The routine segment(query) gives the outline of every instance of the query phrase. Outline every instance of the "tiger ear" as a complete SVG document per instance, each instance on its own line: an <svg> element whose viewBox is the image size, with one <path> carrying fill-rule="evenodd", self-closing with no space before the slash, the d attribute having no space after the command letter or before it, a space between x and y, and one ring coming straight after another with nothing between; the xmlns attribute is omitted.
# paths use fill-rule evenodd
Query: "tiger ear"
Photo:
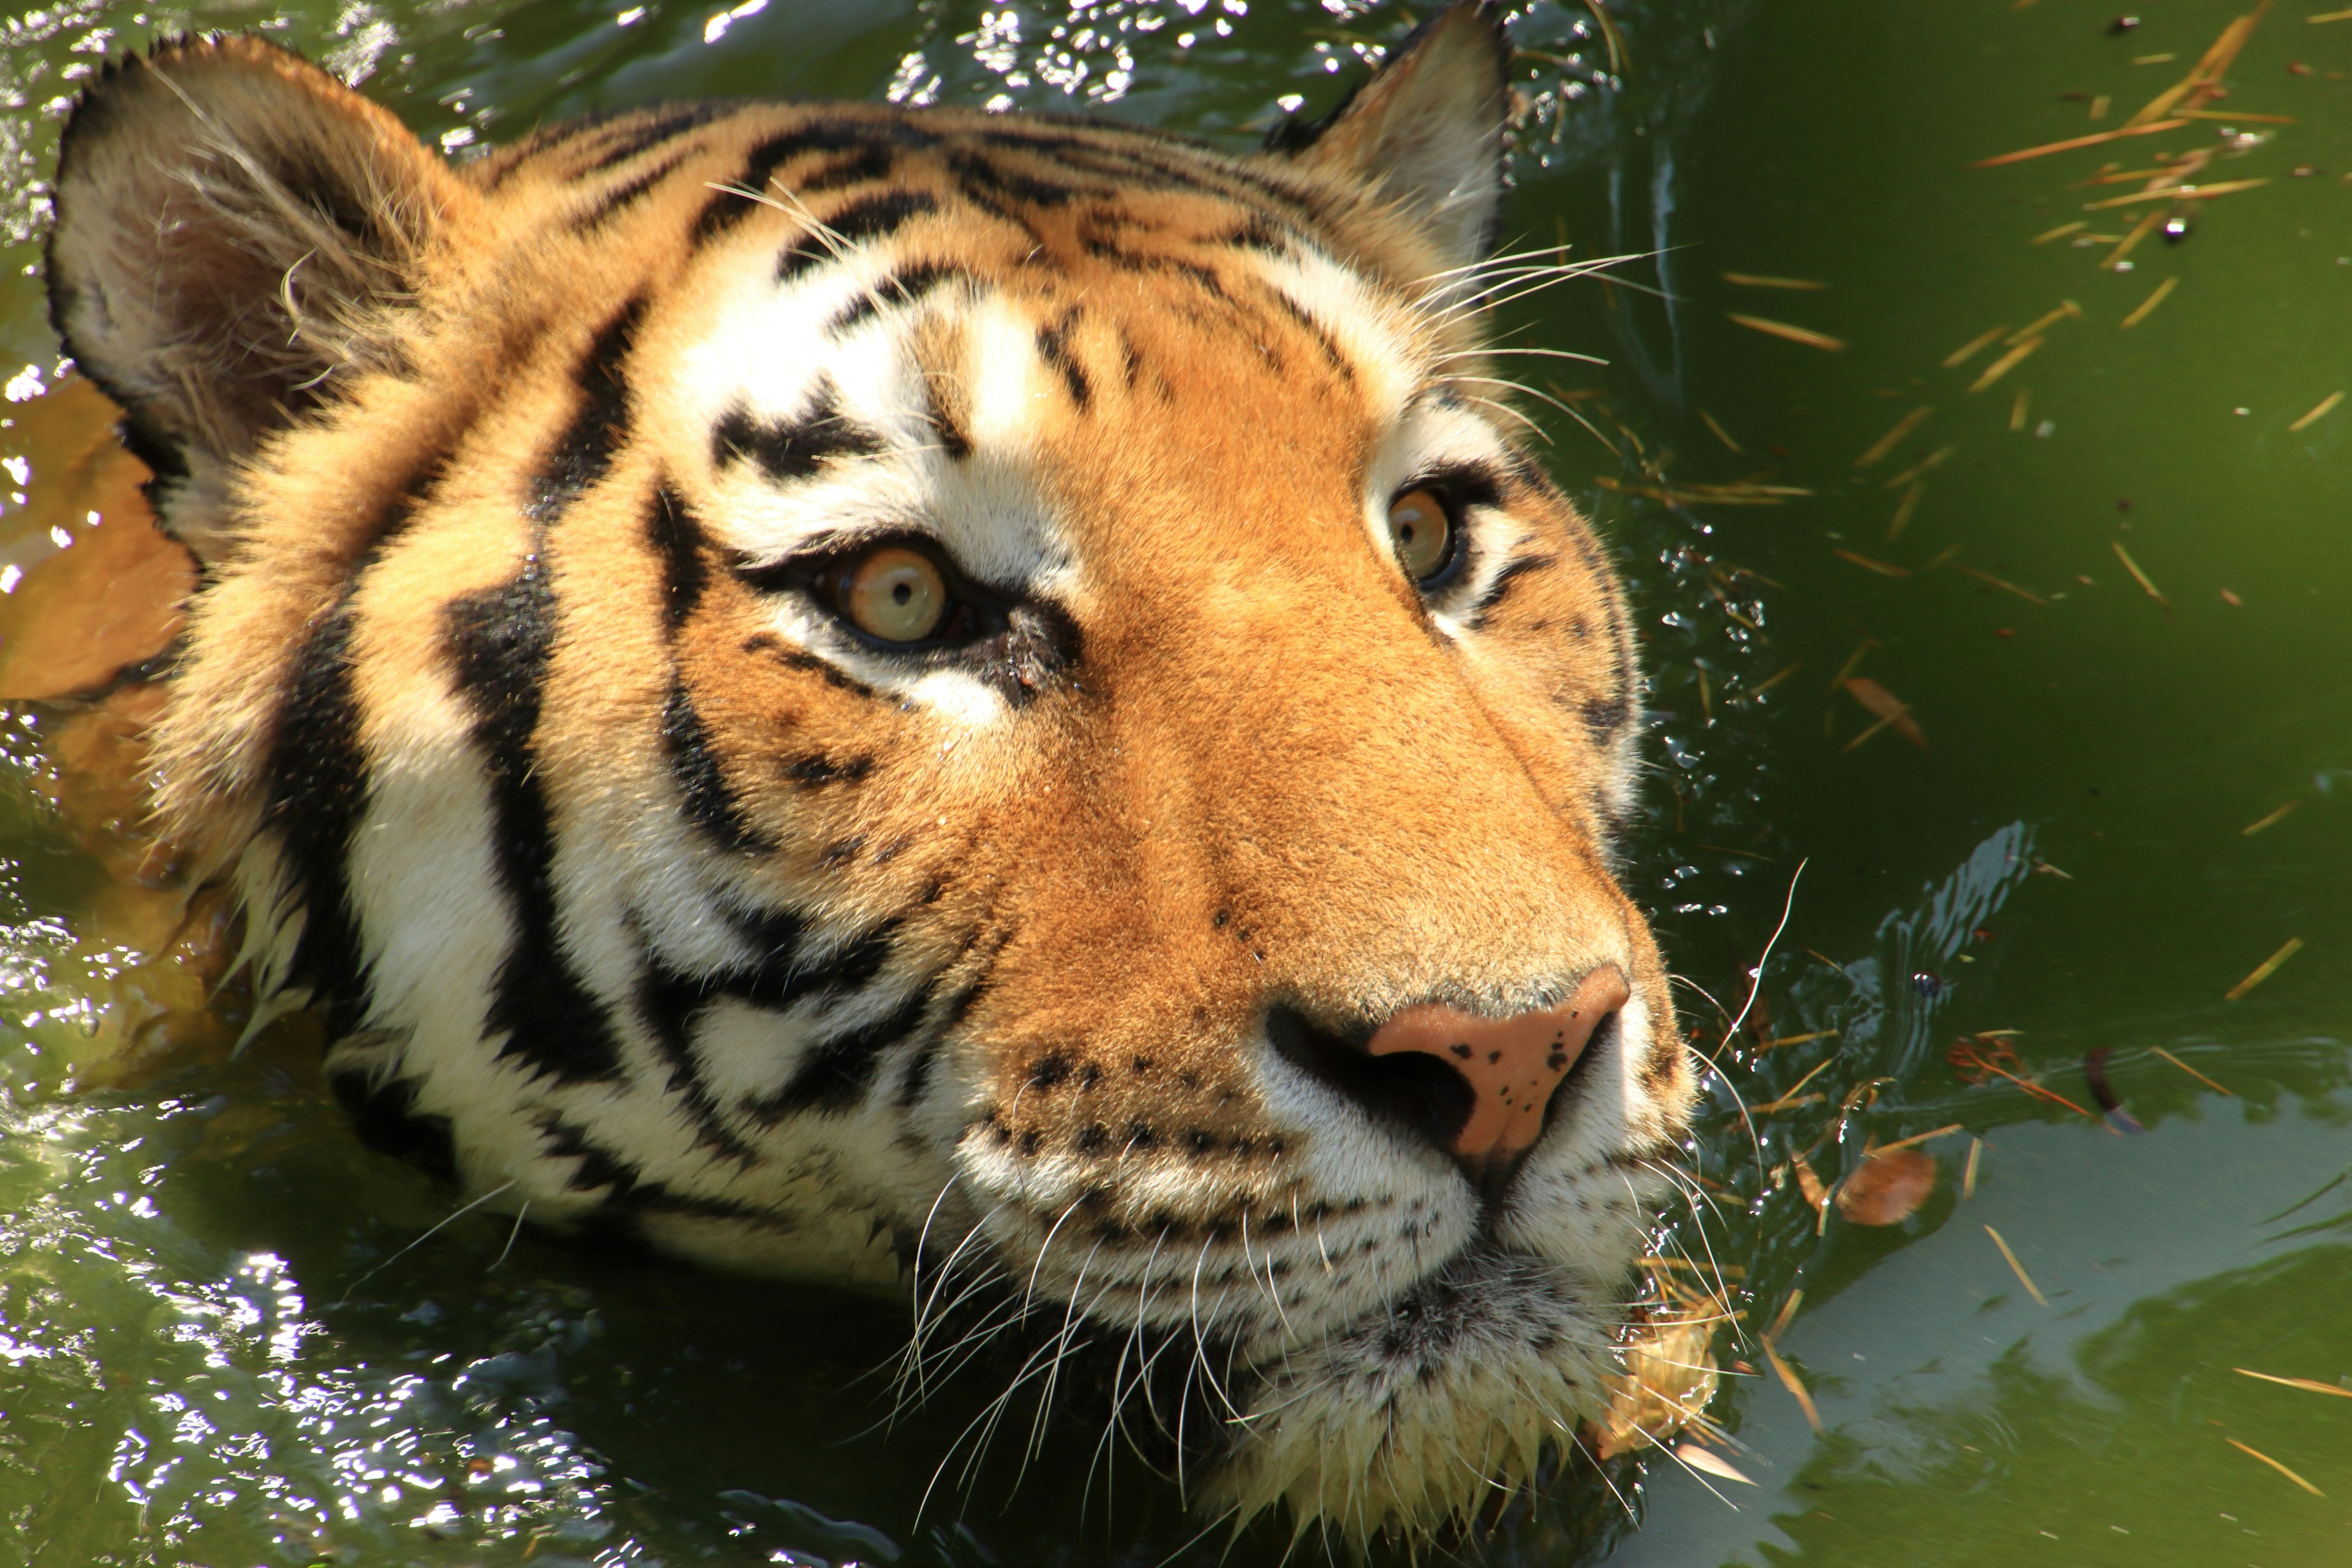
<svg viewBox="0 0 2352 1568"><path fill-rule="evenodd" d="M1504 191L1503 133L1509 108L1508 67L1512 50L1503 27L1503 7L1493 0L1454 0L1405 38L1370 81L1335 111L1316 121L1286 121L1268 138L1271 150L1289 153L1298 164L1365 182L1416 219L1453 267L1482 260L1492 251Z"/></svg>
<svg viewBox="0 0 2352 1568"><path fill-rule="evenodd" d="M117 62L81 98L63 134L47 268L51 320L77 364L125 409L129 440L166 482L234 463L320 398L321 385L339 373L384 363L386 314L408 299L420 257L469 191L391 114L294 55L258 39L239 37L173 42Z"/></svg>

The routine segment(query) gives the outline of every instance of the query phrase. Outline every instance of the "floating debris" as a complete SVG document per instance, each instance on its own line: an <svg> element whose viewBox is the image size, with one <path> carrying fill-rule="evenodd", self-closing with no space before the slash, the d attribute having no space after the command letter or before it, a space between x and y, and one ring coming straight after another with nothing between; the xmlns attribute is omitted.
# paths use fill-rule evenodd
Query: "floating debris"
<svg viewBox="0 0 2352 1568"><path fill-rule="evenodd" d="M2019 1280L2037 1303L2047 1309L2050 1304L2028 1274L2010 1246L1999 1232L1988 1224L1983 1226L1987 1235L1991 1237Z"/></svg>
<svg viewBox="0 0 2352 1568"><path fill-rule="evenodd" d="M1923 405L1907 414L1853 461L1853 467L1860 469L1872 467L1884 458L1906 437L1934 412L1932 406ZM1989 338L1969 345L1962 353L1971 353ZM1948 358L1945 363L1948 365L1958 362Z"/></svg>
<svg viewBox="0 0 2352 1568"><path fill-rule="evenodd" d="M1844 351L1848 346L1845 341L1800 326L1737 312L1727 312L1728 319L1751 330L1802 345L1833 353Z"/></svg>
<svg viewBox="0 0 2352 1568"><path fill-rule="evenodd" d="M2029 388L2021 388L2016 393L2007 428L2013 432L2021 432L2026 428L2028 412L2031 406L2032 394Z"/></svg>
<svg viewBox="0 0 2352 1568"><path fill-rule="evenodd" d="M2306 1492L2316 1497L2326 1497L2325 1493L2285 1465L2236 1439L2224 1437L2230 1445L2275 1470Z"/></svg>
<svg viewBox="0 0 2352 1568"><path fill-rule="evenodd" d="M1971 1136L1969 1151L1965 1167L1961 1194L1964 1201L1973 1198L1978 1181L1980 1160L1985 1142L1981 1136Z"/></svg>
<svg viewBox="0 0 2352 1568"><path fill-rule="evenodd" d="M1694 1443L1685 1441L1673 1450L1675 1457L1692 1468L1730 1481L1752 1486L1758 1484L1726 1460Z"/></svg>
<svg viewBox="0 0 2352 1568"><path fill-rule="evenodd" d="M2233 1367L2233 1371L2247 1377L2277 1384L2338 1397L2352 1398L2352 1389L2304 1378L2273 1375L2241 1367Z"/></svg>
<svg viewBox="0 0 2352 1568"><path fill-rule="evenodd" d="M1859 1226L1882 1226L1898 1224L1916 1212L1935 1188L1937 1165L1933 1156L1916 1147L1874 1150L1838 1187L1834 1201L1843 1218Z"/></svg>
<svg viewBox="0 0 2352 1568"><path fill-rule="evenodd" d="M1638 1322L1622 1351L1624 1373L1606 1380L1610 1405L1587 1432L1596 1452L1603 1458L1661 1445L1695 1422L1706 1427L1705 1410L1718 1390L1719 1373L1711 1346L1716 1325L1732 1315L1718 1294L1696 1292L1659 1279L1660 1290L1673 1305Z"/></svg>
<svg viewBox="0 0 2352 1568"><path fill-rule="evenodd" d="M2150 211L2123 237L2099 265L2101 270L2116 271L2126 270L2125 258L2166 216L2161 211Z"/></svg>
<svg viewBox="0 0 2352 1568"><path fill-rule="evenodd" d="M2169 607L2168 601L2128 552L2119 541L2111 541L2111 549L2136 581L2150 597L2161 605Z"/></svg>
<svg viewBox="0 0 2352 1568"><path fill-rule="evenodd" d="M1970 566L1951 561L1951 568L2038 605L2047 606L2050 601L2020 586Z"/></svg>
<svg viewBox="0 0 2352 1568"><path fill-rule="evenodd" d="M1877 716L1877 722L1848 742L1843 750L1853 751L1884 729L1891 726L1924 752L1928 749L1922 729L1910 716L1911 707L1877 682L1867 678L1853 677L1844 681L1845 689L1868 710Z"/></svg>
<svg viewBox="0 0 2352 1568"><path fill-rule="evenodd" d="M2150 1047L2151 1053L2224 1096L2235 1098L2232 1091L2203 1074L2162 1047Z"/></svg>
<svg viewBox="0 0 2352 1568"><path fill-rule="evenodd" d="M1943 368L1957 368L1982 349L2000 339L2009 330L2005 322L1986 331L1947 356L1941 363Z"/></svg>
<svg viewBox="0 0 2352 1568"><path fill-rule="evenodd" d="M1762 1115L1821 1101L1824 1097L1819 1094L1805 1096L1799 1093L1835 1060L1833 1057L1825 1059L1807 1073L1785 1094L1776 1100L1751 1107L1751 1115ZM1801 1184L1810 1181L1811 1185L1807 1188L1808 1201L1819 1206L1820 1182L1809 1166L1799 1161Z"/></svg>
<svg viewBox="0 0 2352 1568"><path fill-rule="evenodd" d="M2034 1097L2063 1107L2088 1120L2098 1120L2091 1111L2021 1074L2022 1062L2003 1037L2015 1031L1979 1031L1972 1040L1961 1039L1947 1051L1947 1059L1965 1083L1982 1085L1996 1076L2006 1079Z"/></svg>
<svg viewBox="0 0 2352 1568"><path fill-rule="evenodd" d="M1759 1051L1811 1042L1821 1039L1835 1037L1840 1032L1832 1029L1812 1031L1763 1041L1756 1047Z"/></svg>
<svg viewBox="0 0 2352 1568"><path fill-rule="evenodd" d="M2146 300L2119 322L2119 330L2126 330L2137 324L2156 310L2177 286L2178 278L2168 278L2159 284Z"/></svg>
<svg viewBox="0 0 2352 1568"><path fill-rule="evenodd" d="M1908 569L1865 556L1842 547L1833 547L1833 553L1869 571L1891 578L1906 578L1912 574Z"/></svg>
<svg viewBox="0 0 2352 1568"><path fill-rule="evenodd" d="M2272 975L2305 945L2304 938L2296 937L2290 940L2223 995L2223 1000L2232 1002L2239 1000Z"/></svg>
<svg viewBox="0 0 2352 1568"><path fill-rule="evenodd" d="M1982 392L1996 383L2012 368L2037 351L2047 340L2042 337L2033 337L2012 348L1990 363L1968 389L1970 394Z"/></svg>
<svg viewBox="0 0 2352 1568"><path fill-rule="evenodd" d="M1798 1402L1811 1429L1817 1433L1824 1430L1817 1407L1802 1382L1769 1340L1762 1346L1770 1365L1779 1378Z"/></svg>
<svg viewBox="0 0 2352 1568"><path fill-rule="evenodd" d="M2241 830L2242 836L2251 837L2273 826L2296 810L2301 803L2299 798L2291 800Z"/></svg>
<svg viewBox="0 0 2352 1568"><path fill-rule="evenodd" d="M1733 439L1711 414L1703 408L1698 410L1700 417L1709 430L1734 454L1744 455L1744 448Z"/></svg>
<svg viewBox="0 0 2352 1568"><path fill-rule="evenodd" d="M1811 497L1814 492L1808 488L1765 484L1752 479L1717 484L1692 481L1644 484L1600 474L1594 480L1603 488L1620 493L1643 496L1673 505L1700 504L1717 505L1781 505L1788 499Z"/></svg>
<svg viewBox="0 0 2352 1568"><path fill-rule="evenodd" d="M1912 482L1939 466L1957 451L1957 445L1947 445L1912 467L1884 482L1882 489L1893 489Z"/></svg>
<svg viewBox="0 0 2352 1568"><path fill-rule="evenodd" d="M2008 336L2003 342L2010 346L2016 346L2028 339L2041 335L2050 327L2065 319L2082 319L2083 311L2076 302L2067 299L2059 306L2027 326Z"/></svg>
<svg viewBox="0 0 2352 1568"><path fill-rule="evenodd" d="M2177 184L2084 204L2083 210L2095 211L2155 201L2178 200L2209 200L2264 185L2270 182L2267 176L2201 185Z"/></svg>
<svg viewBox="0 0 2352 1568"><path fill-rule="evenodd" d="M1924 492L1925 485L1924 480L1916 480L1910 485L1899 503L1885 535L1888 542L1895 542L1906 530Z"/></svg>
<svg viewBox="0 0 2352 1568"><path fill-rule="evenodd" d="M1727 271L1720 274L1723 279L1737 286L1767 289L1814 291L1826 289L1829 286L1825 281Z"/></svg>
<svg viewBox="0 0 2352 1568"><path fill-rule="evenodd" d="M2289 427L2290 434L2299 432L2325 416L2342 402L2346 393L2340 390L2332 393L2308 412L2292 423Z"/></svg>
<svg viewBox="0 0 2352 1568"><path fill-rule="evenodd" d="M2189 122L2181 120L2169 120L2140 124L2131 124L2114 130L2036 146L1981 160L1967 165L1970 170L2001 166L2043 156L2105 143L2126 137L2157 133L2179 128Z"/></svg>
<svg viewBox="0 0 2352 1568"><path fill-rule="evenodd" d="M2086 228L2088 224L2083 220L2076 220L2054 227L2034 237L2028 243L2038 246L2047 242Z"/></svg>

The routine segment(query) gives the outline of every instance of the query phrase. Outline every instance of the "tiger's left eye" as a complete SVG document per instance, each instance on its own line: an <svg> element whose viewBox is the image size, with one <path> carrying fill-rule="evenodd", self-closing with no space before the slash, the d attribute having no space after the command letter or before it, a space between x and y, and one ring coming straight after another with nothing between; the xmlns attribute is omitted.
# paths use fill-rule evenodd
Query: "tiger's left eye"
<svg viewBox="0 0 2352 1568"><path fill-rule="evenodd" d="M1416 489L1402 494L1390 503L1389 524L1397 557L1406 572L1416 583L1426 583L1443 573L1454 555L1455 544L1454 523L1441 500L1428 489Z"/></svg>
<svg viewBox="0 0 2352 1568"><path fill-rule="evenodd" d="M922 641L939 629L951 605L948 584L939 564L919 551L901 546L887 546L874 550L851 564L840 578L838 593L842 611L858 629L883 641L907 643Z"/></svg>

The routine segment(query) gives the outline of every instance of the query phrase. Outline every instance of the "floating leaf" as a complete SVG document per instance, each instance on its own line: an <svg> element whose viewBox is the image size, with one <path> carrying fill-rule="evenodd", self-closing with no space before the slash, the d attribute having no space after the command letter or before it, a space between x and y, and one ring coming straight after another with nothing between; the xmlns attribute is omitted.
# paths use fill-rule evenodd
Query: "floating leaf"
<svg viewBox="0 0 2352 1568"><path fill-rule="evenodd" d="M1693 1443L1683 1443L1675 1449L1675 1457L1692 1468L1725 1479L1751 1486L1758 1484L1727 1461Z"/></svg>
<svg viewBox="0 0 2352 1568"><path fill-rule="evenodd" d="M0 534L0 547L27 564L11 570L8 593L0 596L0 700L43 700L101 689L123 668L152 658L164 649L182 624L181 603L195 587L194 564L186 551L157 531L140 488L149 472L121 447L112 429L117 412L88 382L76 378L13 413L16 426L8 433L34 464L29 502Z"/></svg>
<svg viewBox="0 0 2352 1568"><path fill-rule="evenodd" d="M1868 678L1852 677L1843 683L1849 693L1880 721L1881 726L1891 726L1924 752L1928 749L1921 727L1911 718L1909 706L1879 683Z"/></svg>
<svg viewBox="0 0 2352 1568"><path fill-rule="evenodd" d="M1937 1161L1925 1151L1916 1147L1872 1152L1838 1187L1835 1200L1841 1216L1851 1223L1865 1226L1888 1226L1900 1223L1916 1211L1936 1188Z"/></svg>

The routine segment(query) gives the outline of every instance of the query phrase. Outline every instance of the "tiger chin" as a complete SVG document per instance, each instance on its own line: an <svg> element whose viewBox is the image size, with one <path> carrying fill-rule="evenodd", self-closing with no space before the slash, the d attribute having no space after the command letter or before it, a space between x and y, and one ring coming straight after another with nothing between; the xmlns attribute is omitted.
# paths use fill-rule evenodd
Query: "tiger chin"
<svg viewBox="0 0 2352 1568"><path fill-rule="evenodd" d="M1439 12L1345 106L1247 154L1106 121L851 103L672 105L562 123L457 167L332 77L255 37L184 39L110 66L65 132L47 271L54 321L77 364L119 403L164 524L203 563L159 741L160 812L237 890L257 991L328 1019L328 1073L363 1137L546 1226L619 1232L695 1261L890 1290L923 1312L992 1279L1031 1347L1178 1348L1213 1385L1222 1418L1191 1472L1196 1506L1368 1542L1458 1530L1600 1408L1637 1255L1695 1091L1658 952L1612 866L1634 804L1639 679L1625 605L1601 543L1524 449L1488 345L1509 57L1495 7L1464 0Z"/></svg>

